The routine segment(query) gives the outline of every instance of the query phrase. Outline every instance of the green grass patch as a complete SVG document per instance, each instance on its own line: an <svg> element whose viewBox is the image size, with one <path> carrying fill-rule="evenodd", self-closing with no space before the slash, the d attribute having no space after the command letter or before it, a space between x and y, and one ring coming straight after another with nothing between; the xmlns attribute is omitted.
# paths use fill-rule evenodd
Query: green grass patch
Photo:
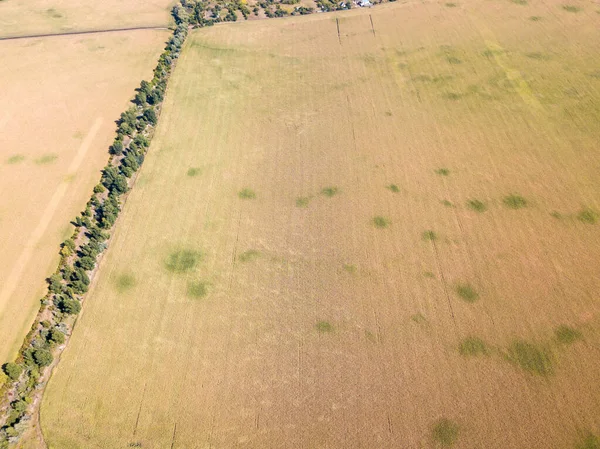
<svg viewBox="0 0 600 449"><path fill-rule="evenodd" d="M134 276L130 274L122 274L117 277L116 282L116 287L119 292L123 292L128 290L135 286L136 282Z"/></svg>
<svg viewBox="0 0 600 449"><path fill-rule="evenodd" d="M25 156L24 156L20 154L15 154L17 155L10 156L6 161L7 164L16 164L22 162L24 159L25 161Z"/></svg>
<svg viewBox="0 0 600 449"><path fill-rule="evenodd" d="M450 100L457 100L461 99L464 95L460 93L454 92L447 92L443 94L443 97Z"/></svg>
<svg viewBox="0 0 600 449"><path fill-rule="evenodd" d="M581 437L580 441L576 444L575 449L600 449L600 438L590 432L588 432Z"/></svg>
<svg viewBox="0 0 600 449"><path fill-rule="evenodd" d="M339 189L338 188L333 186L329 186L322 189L320 193L325 196L330 197L332 197L338 194L339 193Z"/></svg>
<svg viewBox="0 0 600 449"><path fill-rule="evenodd" d="M187 176L192 177L194 177L199 175L202 173L202 169L197 167L192 167L187 170Z"/></svg>
<svg viewBox="0 0 600 449"><path fill-rule="evenodd" d="M297 197L295 203L297 207L306 207L309 205L310 199L309 197Z"/></svg>
<svg viewBox="0 0 600 449"><path fill-rule="evenodd" d="M547 376L553 374L553 362L551 352L547 349L522 340L517 340L510 345L507 352L507 357L510 362L518 366L522 369L532 374L543 376Z"/></svg>
<svg viewBox="0 0 600 449"><path fill-rule="evenodd" d="M458 58L453 56L448 56L446 59L450 64L455 65L462 64L462 60L461 60Z"/></svg>
<svg viewBox="0 0 600 449"><path fill-rule="evenodd" d="M591 209L587 208L585 208L580 211L577 215L577 219L583 223L588 224L596 224L598 220L598 213Z"/></svg>
<svg viewBox="0 0 600 449"><path fill-rule="evenodd" d="M563 217L563 216L560 212L556 211L552 211L550 214L553 218L560 219L564 218Z"/></svg>
<svg viewBox="0 0 600 449"><path fill-rule="evenodd" d="M245 188L239 192L238 193L238 197L241 199L255 199L256 197L256 193L252 190L248 188Z"/></svg>
<svg viewBox="0 0 600 449"><path fill-rule="evenodd" d="M574 5L564 5L563 4L562 9L568 12L575 13L577 13L581 11L583 9Z"/></svg>
<svg viewBox="0 0 600 449"><path fill-rule="evenodd" d="M530 59L541 60L549 60L550 58L549 56L539 52L529 52L531 53L526 53L525 56Z"/></svg>
<svg viewBox="0 0 600 449"><path fill-rule="evenodd" d="M475 199L470 199L472 200L468 200L466 204L468 208L476 212L481 213L482 213L488 210L487 204L479 200Z"/></svg>
<svg viewBox="0 0 600 449"><path fill-rule="evenodd" d="M391 184L385 187L393 193L398 193L400 192L400 188L396 185L395 184Z"/></svg>
<svg viewBox="0 0 600 449"><path fill-rule="evenodd" d="M460 298L469 303L473 303L477 301L480 296L471 284L467 283L460 283L456 284L454 289L456 293Z"/></svg>
<svg viewBox="0 0 600 449"><path fill-rule="evenodd" d="M528 1L526 0L511 0L512 3L519 5L524 6L528 4Z"/></svg>
<svg viewBox="0 0 600 449"><path fill-rule="evenodd" d="M458 438L459 434L459 426L454 422L446 418L442 418L435 423L432 428L432 437L434 441L445 447L450 447L454 445Z"/></svg>
<svg viewBox="0 0 600 449"><path fill-rule="evenodd" d="M432 230L426 230L421 234L422 240L427 241L436 241L438 238L437 234Z"/></svg>
<svg viewBox="0 0 600 449"><path fill-rule="evenodd" d="M256 250L247 250L239 255L238 258L241 262L249 262L256 259L260 256L260 252Z"/></svg>
<svg viewBox="0 0 600 449"><path fill-rule="evenodd" d="M528 203L526 199L523 197L519 195L512 194L503 198L503 202L506 207L513 209L520 209L526 207Z"/></svg>
<svg viewBox="0 0 600 449"><path fill-rule="evenodd" d="M343 270L351 274L352 274L356 273L357 269L358 268L354 265L350 264L343 264Z"/></svg>
<svg viewBox="0 0 600 449"><path fill-rule="evenodd" d="M188 284L187 292L189 297L200 299L205 297L208 293L209 288L210 284L207 282L200 281L198 282L192 282Z"/></svg>
<svg viewBox="0 0 600 449"><path fill-rule="evenodd" d="M334 331L334 328L332 324L326 321L318 321L315 326L316 330L320 333L330 333Z"/></svg>
<svg viewBox="0 0 600 449"><path fill-rule="evenodd" d="M453 8L459 6L455 3L451 2L447 2L446 4L445 2L445 6L451 8Z"/></svg>
<svg viewBox="0 0 600 449"><path fill-rule="evenodd" d="M449 176L450 172L450 170L446 168L440 168L435 170L435 173L441 176Z"/></svg>
<svg viewBox="0 0 600 449"><path fill-rule="evenodd" d="M433 272L429 271L424 271L423 274L424 277L429 279L433 279L435 278L435 274Z"/></svg>
<svg viewBox="0 0 600 449"><path fill-rule="evenodd" d="M417 324L425 324L427 321L426 317L421 313L418 313L414 314L410 317L411 321L415 322Z"/></svg>
<svg viewBox="0 0 600 449"><path fill-rule="evenodd" d="M569 326L565 325L561 325L556 329L554 333L557 341L563 344L571 344L577 341L582 339L583 337L582 333L575 329Z"/></svg>
<svg viewBox="0 0 600 449"><path fill-rule="evenodd" d="M39 165L43 165L51 163L57 160L58 156L54 154L46 154L48 155L44 155L39 158L35 160L35 163Z"/></svg>
<svg viewBox="0 0 600 449"><path fill-rule="evenodd" d="M530 16L528 19L531 21L538 22L536 21L541 21L542 19L542 17L540 16Z"/></svg>
<svg viewBox="0 0 600 449"><path fill-rule="evenodd" d="M441 200L440 203L445 206L448 207L454 207L454 204L448 200Z"/></svg>
<svg viewBox="0 0 600 449"><path fill-rule="evenodd" d="M375 227L380 228L386 228L391 224L390 220L384 217L380 216L377 216L373 218L372 222Z"/></svg>
<svg viewBox="0 0 600 449"><path fill-rule="evenodd" d="M179 250L170 254L165 262L165 265L168 270L175 273L181 273L188 272L194 269L200 261L203 255L199 252L191 250Z"/></svg>
<svg viewBox="0 0 600 449"><path fill-rule="evenodd" d="M486 356L490 354L489 349L484 341L478 337L471 336L464 339L459 345L458 349L460 354L467 357Z"/></svg>

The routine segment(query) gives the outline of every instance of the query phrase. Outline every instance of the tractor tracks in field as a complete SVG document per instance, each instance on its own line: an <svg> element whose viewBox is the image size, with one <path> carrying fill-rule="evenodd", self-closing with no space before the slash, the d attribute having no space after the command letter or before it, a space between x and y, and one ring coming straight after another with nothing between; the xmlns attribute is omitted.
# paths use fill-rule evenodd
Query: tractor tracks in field
<svg viewBox="0 0 600 449"><path fill-rule="evenodd" d="M55 33L35 34L19 36L12 36L0 37L0 41L7 41L27 39L51 37L81 35L94 34L118 32L128 31L151 30L168 30L168 26L140 26L136 27L131 27L107 29L75 31L71 31L59 33Z"/></svg>

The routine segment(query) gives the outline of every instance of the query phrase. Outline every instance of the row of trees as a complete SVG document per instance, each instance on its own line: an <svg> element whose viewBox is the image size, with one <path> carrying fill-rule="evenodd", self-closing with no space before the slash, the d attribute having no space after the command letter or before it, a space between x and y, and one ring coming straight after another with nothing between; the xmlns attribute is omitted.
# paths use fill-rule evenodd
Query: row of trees
<svg viewBox="0 0 600 449"><path fill-rule="evenodd" d="M116 221L121 209L123 195L128 191L132 178L142 164L150 143L167 86L168 79L188 32L187 14L180 16L176 6L172 12L177 21L173 34L160 57L152 81L142 81L133 101L133 106L121 114L115 139L109 149L110 157L108 163L102 172L100 183L94 187L93 193L84 210L73 222L75 229L73 235L62 244L60 250L61 259L57 270L48 280L48 293L41 301L41 307L37 318L20 351L16 361L7 363L2 366L3 385L1 390L4 407L0 415L0 449L5 449L17 441L30 419L29 409L44 369L50 365L70 334L76 316L81 310L82 295L87 292L90 282L90 274L96 267L98 258L107 247L111 229Z"/></svg>

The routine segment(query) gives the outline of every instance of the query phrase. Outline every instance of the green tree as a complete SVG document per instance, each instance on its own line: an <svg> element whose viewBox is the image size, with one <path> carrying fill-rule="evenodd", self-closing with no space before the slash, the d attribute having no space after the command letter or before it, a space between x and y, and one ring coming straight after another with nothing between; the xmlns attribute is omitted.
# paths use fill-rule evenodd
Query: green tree
<svg viewBox="0 0 600 449"><path fill-rule="evenodd" d="M50 330L48 335L48 339L51 343L62 344L65 342L65 335L57 329L55 328Z"/></svg>
<svg viewBox="0 0 600 449"><path fill-rule="evenodd" d="M36 364L41 367L47 366L51 364L53 360L53 358L52 354L48 351L44 349L35 349L33 352L33 358Z"/></svg>
<svg viewBox="0 0 600 449"><path fill-rule="evenodd" d="M23 370L21 366L17 364L12 362L7 362L9 363L5 363L2 367L3 372L12 380L15 381L19 378Z"/></svg>

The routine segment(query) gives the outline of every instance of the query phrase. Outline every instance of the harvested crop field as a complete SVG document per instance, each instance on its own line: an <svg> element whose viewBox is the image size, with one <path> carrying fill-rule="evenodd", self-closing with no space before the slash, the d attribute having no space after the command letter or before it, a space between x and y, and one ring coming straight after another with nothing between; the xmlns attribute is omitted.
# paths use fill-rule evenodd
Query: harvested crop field
<svg viewBox="0 0 600 449"><path fill-rule="evenodd" d="M51 448L137 447L150 448L312 447L351 448L578 448L600 434L599 354L600 332L600 216L599 190L600 42L597 37L600 16L587 4L576 14L553 2L531 5L506 1L482 4L393 4L355 12L219 26L191 33L170 83L156 136L102 263L70 342L48 386L41 411L42 429Z"/></svg>
<svg viewBox="0 0 600 449"><path fill-rule="evenodd" d="M5 0L0 2L0 37L17 36L36 34L59 33L88 30L97 30L119 28L147 26L168 26L171 21L170 11L174 0L107 0L91 2L83 2L75 0Z"/></svg>
<svg viewBox="0 0 600 449"><path fill-rule="evenodd" d="M115 121L126 107L142 77L152 77L152 69L168 35L166 31L155 30L84 36L68 36L0 42L3 64L0 70L0 101L3 106L0 115L0 209L0 339L0 361L4 362L14 357L30 327L46 288L45 278L56 270L60 242L71 235L73 227L68 224L84 206L108 158L108 147L114 137Z"/></svg>

